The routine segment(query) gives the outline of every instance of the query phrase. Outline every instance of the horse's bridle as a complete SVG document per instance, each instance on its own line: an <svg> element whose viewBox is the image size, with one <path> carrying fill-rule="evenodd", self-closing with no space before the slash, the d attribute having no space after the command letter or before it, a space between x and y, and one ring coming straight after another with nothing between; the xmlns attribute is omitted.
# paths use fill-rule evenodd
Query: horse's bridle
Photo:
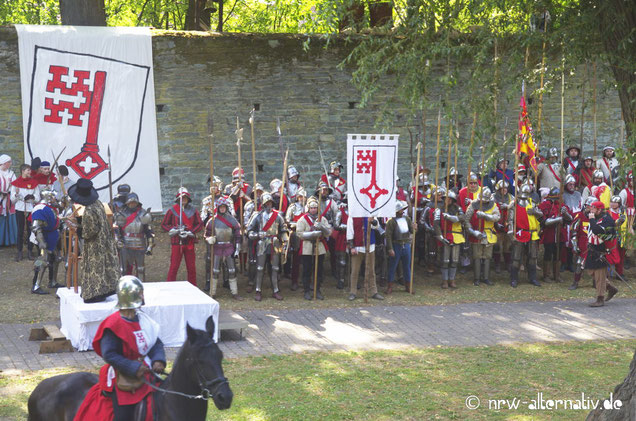
<svg viewBox="0 0 636 421"><path fill-rule="evenodd" d="M143 382L155 390L164 393L176 395L192 399L197 399L208 400L218 394L218 391L221 386L230 384L225 376L220 376L212 380L208 380L203 376L201 375L201 371L199 368L198 360L189 358L185 361L194 361L196 365L197 377L201 391L200 395L192 395L181 392L164 389L149 382L144 377ZM157 378L163 381L161 377L153 371L150 372Z"/></svg>

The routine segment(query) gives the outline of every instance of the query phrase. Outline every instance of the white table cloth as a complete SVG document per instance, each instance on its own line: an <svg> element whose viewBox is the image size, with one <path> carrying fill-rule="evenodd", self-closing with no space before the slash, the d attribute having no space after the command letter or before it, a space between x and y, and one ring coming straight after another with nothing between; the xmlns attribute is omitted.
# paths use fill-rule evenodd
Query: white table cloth
<svg viewBox="0 0 636 421"><path fill-rule="evenodd" d="M214 341L218 341L218 325L219 303L188 282L149 282L144 284L144 293L145 305L140 309L160 325L160 338L166 347L180 347L186 339L186 321L193 328L205 330L205 323L209 316L213 316L215 323ZM107 316L116 311L117 295L108 296L105 302L85 304L79 294L75 294L72 288L59 288L57 292L60 302L61 331L78 351L84 351L92 349L92 342L99 325Z"/></svg>

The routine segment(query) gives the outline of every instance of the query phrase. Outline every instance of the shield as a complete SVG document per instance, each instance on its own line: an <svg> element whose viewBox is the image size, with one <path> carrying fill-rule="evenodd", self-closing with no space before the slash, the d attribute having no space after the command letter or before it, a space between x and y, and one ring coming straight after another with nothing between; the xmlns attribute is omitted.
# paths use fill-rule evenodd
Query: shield
<svg viewBox="0 0 636 421"><path fill-rule="evenodd" d="M376 216L380 217L395 216L395 201L397 153L397 135L350 135L348 151L348 170L351 187L349 203L350 211L352 216ZM353 207L357 209L351 209L354 201Z"/></svg>
<svg viewBox="0 0 636 421"><path fill-rule="evenodd" d="M64 51L35 45L26 135L27 149L31 158L46 151L66 149L59 162L67 165L72 178L90 178L97 190L108 189L108 168L106 153L109 146L112 152L112 182L117 183L133 168L138 155L142 126L144 104L147 95L150 67L102 56Z"/></svg>

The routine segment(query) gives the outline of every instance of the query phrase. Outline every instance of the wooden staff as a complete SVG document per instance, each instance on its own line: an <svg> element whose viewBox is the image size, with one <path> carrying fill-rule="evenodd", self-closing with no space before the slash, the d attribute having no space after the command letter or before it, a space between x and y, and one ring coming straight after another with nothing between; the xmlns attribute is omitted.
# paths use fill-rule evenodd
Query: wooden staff
<svg viewBox="0 0 636 421"><path fill-rule="evenodd" d="M593 67L593 156L595 160L597 157L597 64L594 60Z"/></svg>
<svg viewBox="0 0 636 421"><path fill-rule="evenodd" d="M517 229L517 202L516 197L519 195L521 186L517 184L518 175L519 157L519 133L516 137L515 150L515 158L514 181L515 190L514 211L513 235L513 241L515 237Z"/></svg>
<svg viewBox="0 0 636 421"><path fill-rule="evenodd" d="M374 269L371 265L371 259L369 258L370 248L370 243L371 225L375 218L373 217L367 217L366 237L365 246L365 265L364 288L364 302L368 304L368 281ZM357 280L351 280L351 282L357 282Z"/></svg>
<svg viewBox="0 0 636 421"><path fill-rule="evenodd" d="M315 239L314 252L314 281L313 300L316 300L317 289L318 267L319 252L318 249L320 242L320 238ZM322 210L321 207L322 199L321 201L322 194L322 190L319 185L318 192L318 212L316 220L316 225L320 222ZM351 280L351 282L357 282L357 278L356 280Z"/></svg>
<svg viewBox="0 0 636 421"><path fill-rule="evenodd" d="M254 119L255 109L253 108L250 114L249 123L250 123L251 135L251 144L252 156L253 178L253 189L256 185L257 181L256 167L255 152L255 147L254 124ZM256 196L255 193L254 196Z"/></svg>
<svg viewBox="0 0 636 421"><path fill-rule="evenodd" d="M584 142L583 137L584 131L585 109L585 100L586 86L586 82L589 77L588 72L588 64L586 60L585 67L585 75L584 82L582 86L582 101L581 106L580 129L580 151L581 151L579 159L583 159L583 150Z"/></svg>
<svg viewBox="0 0 636 421"><path fill-rule="evenodd" d="M498 40L495 36L494 45L494 91L493 96L494 118L494 140L497 136L497 128L498 106L498 61L499 63L498 54Z"/></svg>
<svg viewBox="0 0 636 421"><path fill-rule="evenodd" d="M283 204L284 192L284 188L287 174L288 158L289 149L287 147L287 149L284 156L283 168L282 183L280 190L280 197L278 210L282 213L283 212L282 208Z"/></svg>
<svg viewBox="0 0 636 421"><path fill-rule="evenodd" d="M77 233L77 229L73 220L81 208L80 207L76 207L70 216L64 218L72 223L67 224L68 230L68 235L66 239L67 257L66 285L69 289L73 283L75 293L78 293L78 269L79 247L79 243Z"/></svg>
<svg viewBox="0 0 636 421"><path fill-rule="evenodd" d="M544 80L545 72L545 52L546 46L545 35L547 32L547 20L546 12L544 12L544 32L542 48L541 76L540 79L540 92L538 109L538 113L537 132L540 134L537 138L536 149L538 153L540 145L541 139L541 125L542 119L543 97ZM537 186L538 173L535 171L535 176L534 185Z"/></svg>
<svg viewBox="0 0 636 421"><path fill-rule="evenodd" d="M449 130L448 149L446 167L446 183L447 195L450 188L449 182L450 180L450 164L452 145L452 119L449 123ZM444 212L447 213L448 211L448 202L449 201L445 200ZM447 230L447 224L444 224L443 228L444 230L444 238L446 238Z"/></svg>
<svg viewBox="0 0 636 421"><path fill-rule="evenodd" d="M415 246L415 229L411 239L411 251L410 274L411 274L410 281L410 285L409 292L413 295L413 272L414 268ZM419 199L419 174L417 174L415 178L415 192L414 196L415 202L413 214L413 219L412 224L416 220L417 216L416 210ZM419 142L416 147L417 151L417 156L416 169L420 164L420 154L423 148L423 143Z"/></svg>
<svg viewBox="0 0 636 421"><path fill-rule="evenodd" d="M239 122L239 118L237 115L236 120L236 132L237 140L238 164L239 180L238 184L239 190L238 189L239 201L239 220L241 236L243 236L245 228L243 218L243 200L242 196L243 190L243 183L241 159L241 145L243 129L240 128ZM244 271L244 267L243 256L240 256L239 261L239 265L241 273L245 272Z"/></svg>
<svg viewBox="0 0 636 421"><path fill-rule="evenodd" d="M426 107L424 107L423 106L421 120L422 118L422 140L421 138L422 147L421 145L422 151L422 167L426 168Z"/></svg>
<svg viewBox="0 0 636 421"><path fill-rule="evenodd" d="M564 153L564 110L565 74L564 70L565 64L565 60L564 56L562 60L561 107L561 128L560 133L561 149L560 162L563 163ZM561 251L560 243L561 223L556 225L556 262L557 266L560 261ZM562 165L559 165L560 184L559 193L559 206L563 206L563 197L564 177L567 172L564 174ZM554 275L555 281L560 279L556 268Z"/></svg>
<svg viewBox="0 0 636 421"><path fill-rule="evenodd" d="M474 141L475 133L477 118L477 114L476 110L473 114L473 120L471 130L470 140L469 155L467 171L467 177L470 177L472 160L472 156L474 145Z"/></svg>
<svg viewBox="0 0 636 421"><path fill-rule="evenodd" d="M437 207L438 197L437 191L439 187L439 161L440 147L441 125L441 108L438 112L437 134L436 157L435 185L435 195L434 202L435 208Z"/></svg>
<svg viewBox="0 0 636 421"><path fill-rule="evenodd" d="M212 210L210 220L211 218L212 235L215 235L214 229L215 219L215 195L213 187L215 185L214 180L213 152L213 119L211 113L208 113L207 124L208 133L209 139L209 165L210 181L211 203ZM213 265L214 257L214 246L213 243L210 247L210 251L212 263ZM214 271L212 269L210 272L211 279L210 280L210 284L213 285L214 283L213 279L214 275ZM210 288L210 296L213 296L212 288Z"/></svg>
<svg viewBox="0 0 636 421"><path fill-rule="evenodd" d="M459 136L458 125L456 126L455 147L455 152L454 167L455 171L454 178L454 188L458 188L458 144Z"/></svg>
<svg viewBox="0 0 636 421"><path fill-rule="evenodd" d="M485 160L485 150L484 152L485 146L481 145L481 163L480 168L481 166L480 175L480 184L479 189L480 187L479 202L479 209L481 212L482 208L482 196L484 196L480 193L483 191L483 180L485 171Z"/></svg>

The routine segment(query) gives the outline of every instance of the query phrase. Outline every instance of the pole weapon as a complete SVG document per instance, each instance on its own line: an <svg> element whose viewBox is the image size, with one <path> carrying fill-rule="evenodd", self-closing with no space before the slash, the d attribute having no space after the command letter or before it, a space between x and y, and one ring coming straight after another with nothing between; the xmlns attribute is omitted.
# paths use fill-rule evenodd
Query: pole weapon
<svg viewBox="0 0 636 421"><path fill-rule="evenodd" d="M563 55L562 62L561 87L561 120L560 139L561 143L559 173L560 177L559 200L559 205L563 207L563 197L564 177L567 171L564 173L563 169L564 155L564 111L565 103L564 99L565 91L565 58ZM560 222L556 227L556 254L556 263L560 262L561 252L560 242L561 226ZM554 277L556 281L558 278L558 274L555 270Z"/></svg>
<svg viewBox="0 0 636 421"><path fill-rule="evenodd" d="M108 172L109 192L110 206L112 207L113 202L112 181L112 168L111 161L110 144L107 149L108 163Z"/></svg>
<svg viewBox="0 0 636 421"><path fill-rule="evenodd" d="M318 249L320 242L320 238L316 238L314 245L314 281L313 298L314 302L316 300L317 288L318 267L319 253ZM322 202L321 198L322 194L322 189L318 188L318 212L314 226L319 223L320 223L322 210L321 208Z"/></svg>
<svg viewBox="0 0 636 421"><path fill-rule="evenodd" d="M439 109L438 112L437 134L436 157L435 185L435 191L436 189L434 201L435 208L437 208L438 199L439 179L439 159L440 147L441 125L441 109Z"/></svg>
<svg viewBox="0 0 636 421"><path fill-rule="evenodd" d="M288 181L285 176L286 176L287 166L287 161L289 148L288 147L286 152L283 152L283 142L281 130L280 125L280 118L277 117L277 125L276 127L279 145L283 157L283 161L285 164L284 169L285 167L284 172L282 180L283 180L283 184L289 191L288 186Z"/></svg>
<svg viewBox="0 0 636 421"><path fill-rule="evenodd" d="M322 167L327 181L327 183L330 189L332 188L329 178L327 170L323 156L320 145L319 147L319 151L321 162Z"/></svg>
<svg viewBox="0 0 636 421"><path fill-rule="evenodd" d="M455 141L455 154L454 167L455 171L454 178L454 188L458 189L458 148L459 136L458 123L456 124Z"/></svg>
<svg viewBox="0 0 636 421"><path fill-rule="evenodd" d="M239 124L239 118L237 115L236 120L236 132L237 142L236 142L238 154L238 169L239 183L238 181L239 214L240 220L239 218L240 230L241 236L243 236L245 231L243 216L243 200L242 195L244 186L243 181L241 161L241 142L243 139L243 130ZM240 257L239 262L239 266L241 270L241 273L243 273L243 259L244 258Z"/></svg>
<svg viewBox="0 0 636 421"><path fill-rule="evenodd" d="M545 72L545 52L546 46L545 35L547 32L547 25L548 19L547 12L544 11L544 29L543 33L542 56L541 68L540 87L540 92L538 110L538 125L537 129L540 136L537 139L536 150L539 151L540 143L542 135L541 123L542 119L543 97L544 80ZM538 173L535 171L534 178L534 185L537 186Z"/></svg>
<svg viewBox="0 0 636 421"><path fill-rule="evenodd" d="M214 182L213 150L213 119L211 113L208 112L207 125L209 140L210 179L210 188L212 207L211 218L211 234L215 236L215 195L213 187L215 183ZM211 258L214 259L214 244L210 245L210 250ZM213 279L214 275L213 271L210 271L211 280L211 284L213 284ZM210 288L210 295L212 295L212 288Z"/></svg>
<svg viewBox="0 0 636 421"><path fill-rule="evenodd" d="M477 118L477 113L476 110L473 114L473 120L471 130L470 140L469 155L467 173L467 177L470 177L472 160L473 160L472 155L474 147L474 141L475 133Z"/></svg>
<svg viewBox="0 0 636 421"><path fill-rule="evenodd" d="M413 272L414 268L415 246L415 228L413 231L413 235L411 239L411 263L410 261L411 270L410 285L409 292L413 295ZM419 198L419 173L415 178L415 192L414 196L415 200L415 204L413 208L413 220L412 222L417 219L417 215L416 211ZM420 164L420 153L423 148L423 143L418 143L416 147L417 151L417 159L416 168L418 168Z"/></svg>
<svg viewBox="0 0 636 421"><path fill-rule="evenodd" d="M449 185L450 177L450 164L452 144L451 145L452 139L452 131L453 123L452 125L452 118L449 122L449 130L448 149L446 167L446 179L445 186L447 190L447 195L450 188L450 183ZM448 202L446 199L444 202L444 212L447 213L448 211ZM444 238L446 238L447 230L447 224L444 224Z"/></svg>
<svg viewBox="0 0 636 421"><path fill-rule="evenodd" d="M251 142L252 156L253 178L253 187L255 187L257 182L256 164L255 155L255 137L254 133L255 111L254 107L251 111L249 121L251 129Z"/></svg>

